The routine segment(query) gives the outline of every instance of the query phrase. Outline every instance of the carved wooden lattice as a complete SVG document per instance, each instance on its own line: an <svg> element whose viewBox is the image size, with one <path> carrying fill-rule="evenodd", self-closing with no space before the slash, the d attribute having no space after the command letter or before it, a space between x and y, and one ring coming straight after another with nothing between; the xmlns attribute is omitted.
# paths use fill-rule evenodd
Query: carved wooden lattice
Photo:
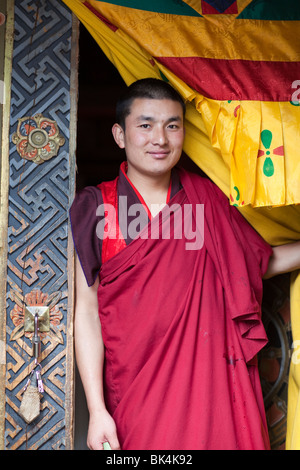
<svg viewBox="0 0 300 470"><path fill-rule="evenodd" d="M39 165L20 157L14 142L10 142L10 172L9 195L6 342L6 403L5 448L10 449L62 449L71 447L72 369L72 328L71 290L68 271L72 257L68 249L68 207L73 193L72 182L72 163L69 157L71 64L72 15L60 0L15 0L15 29L11 89L10 136L17 132L18 120L39 115L56 122L64 141L57 155ZM27 425L18 414L22 393L33 363L30 334L24 334L24 313L26 305L50 305L50 332L42 335L42 351L40 359L45 392L41 401L41 413L33 423Z"/></svg>

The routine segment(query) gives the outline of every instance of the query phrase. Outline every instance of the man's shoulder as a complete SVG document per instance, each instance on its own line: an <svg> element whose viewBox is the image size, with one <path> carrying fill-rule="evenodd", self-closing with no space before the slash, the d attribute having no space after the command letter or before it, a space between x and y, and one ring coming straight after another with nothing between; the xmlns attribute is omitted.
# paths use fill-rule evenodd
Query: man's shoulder
<svg viewBox="0 0 300 470"><path fill-rule="evenodd" d="M216 184L206 175L202 173L197 173L193 171L188 171L184 169L180 169L181 175L187 175L188 179L193 183L195 187L200 189L202 188L215 193L219 193L224 194Z"/></svg>
<svg viewBox="0 0 300 470"><path fill-rule="evenodd" d="M78 190L76 194L76 198L78 195L78 197L92 195L99 194L100 190L100 185L96 185L98 186L86 186Z"/></svg>
<svg viewBox="0 0 300 470"><path fill-rule="evenodd" d="M183 170L181 173L181 181L184 188L186 185L186 190L188 190L190 186L197 198L197 199L203 203L216 206L225 208L229 206L229 201L228 197L210 178L205 175L194 172Z"/></svg>
<svg viewBox="0 0 300 470"><path fill-rule="evenodd" d="M102 203L102 194L100 188L97 186L87 186L78 190L72 203L70 209L71 213L79 210L84 211L88 211L92 210L100 204Z"/></svg>

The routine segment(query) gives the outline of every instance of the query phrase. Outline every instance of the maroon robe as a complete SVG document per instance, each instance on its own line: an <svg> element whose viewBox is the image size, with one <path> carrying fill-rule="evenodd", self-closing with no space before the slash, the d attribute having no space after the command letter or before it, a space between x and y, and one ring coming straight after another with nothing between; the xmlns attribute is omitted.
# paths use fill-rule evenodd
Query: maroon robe
<svg viewBox="0 0 300 470"><path fill-rule="evenodd" d="M257 366L256 355L266 343L267 339L261 320L260 307L262 296L262 279L272 250L229 203L219 189L204 177L180 171L181 186L168 203L182 209L186 203L192 205L194 211L197 204L204 204L204 245L198 250L188 250L185 236L169 239L145 237L145 232L150 224L144 227L142 233L101 265L98 295L100 317L105 348L105 392L107 406L115 420L122 449L181 450L204 449L269 449L269 444L263 400ZM84 260L84 249L78 245L78 209L75 201L71 214L75 245L83 267L89 263ZM159 215L152 222L159 229L164 223ZM96 212L95 197L92 208ZM98 243L93 240L92 247Z"/></svg>

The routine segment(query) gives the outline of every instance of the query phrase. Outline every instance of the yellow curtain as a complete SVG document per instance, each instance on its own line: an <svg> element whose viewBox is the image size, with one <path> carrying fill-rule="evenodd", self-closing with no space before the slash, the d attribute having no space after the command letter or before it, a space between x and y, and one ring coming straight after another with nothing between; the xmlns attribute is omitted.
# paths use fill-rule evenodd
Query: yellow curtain
<svg viewBox="0 0 300 470"><path fill-rule="evenodd" d="M203 11L199 6L201 2L194 0L183 2L199 12L200 16L186 16L181 23L175 23L171 13L167 11L160 13L119 6L122 2L107 3L94 0L64 0L97 42L108 58L116 67L127 85L138 79L149 77L162 78L169 81L187 101L185 153L217 184L255 229L273 246L300 240L300 158L298 158L300 145L300 107L293 101L219 100L205 97L176 75L161 58L187 53L196 55L194 39L186 44L179 27L186 28L203 41L205 47L215 50L216 44L210 44L212 35L207 35L201 20ZM243 61L248 50L247 41L247 30L252 30L254 42L251 46L256 55L255 61L271 60L268 45L282 34L285 39L285 54L291 56L293 61L300 60L300 47L290 48L289 41L299 42L299 22L270 21L266 26L262 21L249 20L240 25L240 37L244 38L238 49ZM296 426L300 416L300 364L293 363L291 367L289 390L289 401L287 449L300 449L300 426ZM300 340L299 298L300 294L300 276L294 273L291 281L292 303L292 328L294 341ZM211 32L220 30L225 38L233 28L232 15L224 15L224 25L216 15L210 15L206 24ZM255 40L264 31L265 42L256 47ZM234 59L237 53L235 49L227 46L227 53ZM273 48L274 60L277 65L279 57L283 60L278 50ZM250 4L250 0L239 0L236 5L246 7ZM277 176L272 179L269 175L275 171ZM259 29L253 29L255 23Z"/></svg>
<svg viewBox="0 0 300 470"><path fill-rule="evenodd" d="M274 15L273 11L260 12L262 3L270 6L270 2L242 0L235 2L228 0L205 2L198 0L153 2L124 0L105 2L94 0L83 1L75 0L70 5L73 10L81 10L81 18L103 50L116 66L127 84L137 78L147 76L164 76L177 88L199 113L199 119L210 142L229 170L229 193L231 203L241 207L248 205L255 207L294 205L300 203L300 163L297 155L300 142L300 105L296 98L300 96L300 81L296 80L300 72L300 38L298 33L300 21L290 19L276 20L254 19L255 4L259 4L260 10L256 13L262 16ZM202 15L204 5L210 3L236 3L238 14ZM205 172L202 154L193 148L189 155ZM285 0L285 10L292 10L292 0ZM181 14L185 5L192 10ZM106 24L100 19L99 14L107 20ZM273 0L277 8L281 2ZM284 19L288 13L281 12Z"/></svg>

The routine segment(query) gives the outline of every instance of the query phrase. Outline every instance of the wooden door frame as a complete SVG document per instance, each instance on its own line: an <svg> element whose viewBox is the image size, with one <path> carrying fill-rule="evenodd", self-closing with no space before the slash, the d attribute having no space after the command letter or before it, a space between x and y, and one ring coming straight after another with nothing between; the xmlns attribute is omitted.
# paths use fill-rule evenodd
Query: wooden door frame
<svg viewBox="0 0 300 470"><path fill-rule="evenodd" d="M1 181L0 194L1 202L0 225L0 247L1 251L0 272L0 403L0 450L10 448L5 439L8 424L11 419L6 409L8 401L7 395L8 387L8 355L9 341L7 337L7 324L9 312L7 310L7 284L9 253L8 234L9 213L10 169L9 155L12 137L11 122L11 89L14 53L15 11L17 4L14 0L1 0L1 7L6 6L5 41L4 76L5 90L5 100L0 110L2 123L2 131L0 143L1 147ZM63 345L65 361L65 386L63 390L64 398L63 402L64 414L64 430L63 447L67 450L72 450L74 446L74 389L75 385L74 370L73 323L74 289L74 252L70 226L68 222L67 247L67 313L64 324L66 341ZM67 143L68 147L69 165L68 185L69 191L68 197L70 205L75 194L77 115L78 79L79 22L75 15L71 14L72 19L71 26L70 66L69 87L70 99L69 138ZM17 417L17 423L14 423L15 431L20 437L19 442L27 442L27 428L20 424ZM47 8L62 8L60 0L53 0L47 4ZM51 447L51 432L55 433L56 430L49 432L49 447ZM31 448L38 449L40 444L36 442ZM12 449L17 449L20 444L11 445ZM46 4L43 0L39 3L44 7ZM47 359L44 360L43 366L47 365ZM33 14L28 8L28 15ZM41 45L44 38L41 36ZM11 405L16 408L15 404Z"/></svg>
<svg viewBox="0 0 300 470"><path fill-rule="evenodd" d="M6 290L7 268L7 249L8 213L9 172L9 139L10 117L10 106L11 84L12 62L14 27L14 0L10 1L6 0L1 2L1 8L5 8L6 14L4 41L4 63L3 67L4 95L4 101L0 106L2 131L1 138L1 174L0 197L1 210L0 211L0 251L1 249L0 263L0 358L0 450L5 448L4 440L5 430L5 406L6 398L5 394L6 374Z"/></svg>

